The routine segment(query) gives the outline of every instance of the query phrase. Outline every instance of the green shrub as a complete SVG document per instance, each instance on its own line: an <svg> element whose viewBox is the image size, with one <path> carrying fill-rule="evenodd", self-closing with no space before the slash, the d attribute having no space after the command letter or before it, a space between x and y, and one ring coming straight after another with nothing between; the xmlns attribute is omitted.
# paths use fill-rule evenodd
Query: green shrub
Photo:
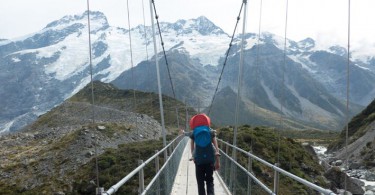
<svg viewBox="0 0 375 195"><path fill-rule="evenodd" d="M98 159L98 166L100 170L104 170L110 167L115 164L116 160L116 157L112 155L107 154L105 155L104 155L99 158Z"/></svg>
<svg viewBox="0 0 375 195"><path fill-rule="evenodd" d="M321 176L323 173L323 169L311 154L304 149L301 144L290 138L280 137L280 132L264 127L258 127L252 128L248 126L243 126L239 128L238 135L238 147L248 152L252 148L252 153L274 165L279 159L281 168L310 181L314 183L314 177ZM313 194L315 193L306 187L293 180L283 177L280 181L280 194ZM273 170L265 166L254 160L252 169L257 177L268 185L272 185ZM219 137L226 141L231 142L234 132L227 128L219 130ZM247 167L247 157L239 156L238 161L242 166ZM301 167L309 167L305 170ZM325 183L324 180L320 182Z"/></svg>

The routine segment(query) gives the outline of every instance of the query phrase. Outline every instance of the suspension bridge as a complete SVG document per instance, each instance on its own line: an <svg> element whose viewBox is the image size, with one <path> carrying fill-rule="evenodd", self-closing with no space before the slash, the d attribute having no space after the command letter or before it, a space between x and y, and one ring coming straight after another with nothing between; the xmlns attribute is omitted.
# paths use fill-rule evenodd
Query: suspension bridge
<svg viewBox="0 0 375 195"><path fill-rule="evenodd" d="M254 155L228 143L219 139L220 145L221 161L221 169L214 172L214 183L215 193L220 195L243 194L278 194L279 182L279 174L299 182L318 194L324 194L331 195L335 194L331 190L320 187L315 184L290 173ZM156 151L155 155L145 161L139 161L140 165L130 173L117 183L105 191L103 188L97 189L97 194L104 195L114 194L121 186L125 185L133 177L139 176L139 186L138 190L139 194L170 194L177 195L184 194L188 195L193 194L197 194L197 184L195 178L195 168L194 164L190 159L190 150L188 146L188 138L183 135L180 135L169 143L166 147L159 151ZM272 186L268 186L257 179L252 170L252 163L257 161L274 170L274 178ZM237 162L232 158L228 154L230 150L236 150L248 156L248 166L244 167ZM156 174L146 187L144 184L144 168L150 164L155 164ZM168 158L163 166L159 169L159 155L165 152L168 153Z"/></svg>
<svg viewBox="0 0 375 195"><path fill-rule="evenodd" d="M153 156L144 161L139 160L139 166L112 186L107 189L100 187L99 176L99 172L97 162L97 150L95 147L96 169L96 186L96 195L107 195L114 194L131 179L138 176L139 180L138 191L139 194L153 194L157 195L172 194L197 194L197 186L195 178L195 168L194 164L191 160L191 152L188 146L189 138L184 135L180 135L167 143L166 136L166 128L164 122L164 116L159 67L158 47L156 39L155 18L163 54L167 69L169 79L174 99L176 96L172 76L169 68L168 61L161 32L156 8L154 0L150 0L150 8L153 37L155 61L157 76L158 89L163 141L163 148L155 153ZM233 140L232 144L219 139L220 157L221 168L214 173L214 186L216 194L279 194L279 186L281 178L287 178L296 181L317 194L325 194L330 195L335 193L330 190L308 181L280 168L277 163L273 164L266 161L250 152L237 147L237 138L239 111L239 105L241 93L242 77L242 72L244 57L244 36L242 36L241 44L236 105ZM243 23L242 34L246 33L247 4L247 0L242 0L241 6L229 45L224 62L212 100L207 113L210 114L227 61L234 37L241 17L243 18ZM262 180L256 177L252 169L254 161L259 163L273 171L272 184L262 182ZM286 47L288 11L288 0L286 0L284 47L284 61L282 65L285 71L286 51ZM155 174L149 182L145 186L145 175L144 171L146 166L154 166ZM237 156L238 152L247 157L247 167L237 161ZM91 41L89 36L90 61L91 73L91 84L93 81L92 73L91 50ZM90 15L89 0L87 0L89 33L90 35ZM348 37L348 68L350 57L350 40ZM92 105L95 106L93 84L92 86ZM163 155L164 162L160 168L159 156ZM128 6L128 21L130 29L130 15ZM131 34L129 30L130 51L131 51ZM285 76L283 73L281 82L285 83ZM280 113L280 122L282 127L283 117ZM350 22L348 28L348 35L350 35ZM280 104L280 109L282 114L283 104ZM350 0L349 1L349 20L350 18ZM259 22L259 34L261 30L261 26ZM94 112L92 122L95 123ZM134 94L134 101L136 101L135 92ZM347 75L349 79L349 67ZM258 63L259 56L255 62ZM179 110L176 108L177 116ZM346 119L348 123L348 112ZM347 101L347 110L348 108L348 99ZM259 35L258 36L258 45L259 43ZM130 53L132 59L132 52L130 52ZM133 68L133 61L131 61Z"/></svg>

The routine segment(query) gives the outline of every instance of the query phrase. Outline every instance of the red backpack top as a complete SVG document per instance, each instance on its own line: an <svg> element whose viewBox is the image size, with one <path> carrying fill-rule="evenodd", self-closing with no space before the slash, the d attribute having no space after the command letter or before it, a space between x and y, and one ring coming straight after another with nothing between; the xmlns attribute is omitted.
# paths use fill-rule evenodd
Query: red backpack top
<svg viewBox="0 0 375 195"><path fill-rule="evenodd" d="M203 114L198 114L192 117L190 121L190 127L192 130L199 126L206 126L210 127L210 119L207 115L202 113Z"/></svg>

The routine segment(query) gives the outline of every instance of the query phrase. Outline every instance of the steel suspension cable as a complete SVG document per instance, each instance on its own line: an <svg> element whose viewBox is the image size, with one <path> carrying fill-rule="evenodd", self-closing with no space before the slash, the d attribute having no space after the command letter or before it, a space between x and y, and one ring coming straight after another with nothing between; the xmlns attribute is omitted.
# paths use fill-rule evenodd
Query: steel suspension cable
<svg viewBox="0 0 375 195"><path fill-rule="evenodd" d="M229 47L226 52L226 55L221 72L219 78L211 103L209 107L207 115L209 116L217 93L220 82L222 78L223 73L225 68L230 51L231 47L232 47L232 43L234 39L234 38L237 28L239 22L243 7L243 3L242 2L241 7L239 13L237 17L237 21L236 22L235 27L232 34L231 39L229 46Z"/></svg>
<svg viewBox="0 0 375 195"><path fill-rule="evenodd" d="M259 47L260 42L261 30L262 12L262 1L264 0L260 0L260 9L259 22L258 29L257 46L257 53L256 57L255 74L255 79L256 79L255 83L256 84L259 78L259 61L260 45ZM255 101L253 101L253 111L255 115ZM255 85L253 85L255 86L257 85Z"/></svg>
<svg viewBox="0 0 375 195"><path fill-rule="evenodd" d="M281 91L280 110L280 117L278 135L278 136L277 157L275 166L280 166L280 156L281 138L281 129L282 131L284 125L283 108L285 101L284 93L285 89L285 72L286 62L287 42L287 34L288 14L288 0L286 0L285 20L284 33L284 46L283 57L282 70L281 88L280 87ZM279 184L278 186L279 180L279 176L277 173L275 176L275 182L278 184L274 185L274 190L275 194L278 194L279 188Z"/></svg>
<svg viewBox="0 0 375 195"><path fill-rule="evenodd" d="M92 128L95 129L95 104L94 93L93 74L92 55L91 35L90 18L90 7L89 0L87 0L87 10L88 28L89 48L89 56L90 72L91 92L91 97L92 117ZM95 138L94 151L95 149L95 159L96 179L96 185L98 189L100 187L99 178L98 158L98 153L97 149L98 141L98 135L96 135Z"/></svg>
<svg viewBox="0 0 375 195"><path fill-rule="evenodd" d="M163 101L162 93L161 89L160 74L158 58L158 54L156 40L154 20L152 5L154 1L155 0L149 0L150 4L150 11L151 19L152 33L154 49L155 61L157 76L158 89L159 103L160 115L162 127L163 143L163 147L167 146L166 145L166 134L164 118ZM165 162L167 158L167 153L168 152L164 151L164 158Z"/></svg>
<svg viewBox="0 0 375 195"><path fill-rule="evenodd" d="M157 14L155 3L155 2L156 1L152 0L152 4L155 15L155 18L156 20L159 33L161 44L163 51L164 57L166 64L167 69L170 82L171 86L174 99L176 99L176 97L174 87L171 76L170 71L169 65L168 63L166 54L163 40L160 27L159 20L158 21L159 16Z"/></svg>
<svg viewBox="0 0 375 195"><path fill-rule="evenodd" d="M146 44L145 43L146 49L146 57L147 61L149 60L148 53L148 48L147 44L148 46L147 35L146 29L145 18L144 4L144 0L142 0L142 4L143 20L144 32L144 36Z"/></svg>
<svg viewBox="0 0 375 195"><path fill-rule="evenodd" d="M257 84L259 79L259 65L260 45L261 28L262 14L262 10L263 0L260 0L259 20L258 25L258 30L257 45L257 49L255 67L255 82L254 86L256 87ZM253 107L254 119L256 116L256 106L255 99L254 97L253 103ZM248 194L251 194L251 191L253 187L251 184L251 180L248 180L248 185L249 191L248 189ZM253 142L251 139L250 146L250 151L252 151L253 143ZM252 165L250 164L249 166L251 170L252 169ZM254 95L255 93L255 89L257 88L254 88ZM260 81L259 84L260 86Z"/></svg>
<svg viewBox="0 0 375 195"><path fill-rule="evenodd" d="M136 80L134 76L134 67L133 58L132 45L131 30L130 17L129 4L129 0L127 0L127 16L129 32L129 47L130 51L131 69L131 75L133 82L133 97L134 103L133 112L136 112L137 107L136 102L136 94L135 90L136 86ZM139 134L138 135L139 137Z"/></svg>
<svg viewBox="0 0 375 195"><path fill-rule="evenodd" d="M127 0L127 15L129 34L129 44L130 50L131 68L131 75L133 83L133 112L135 115L135 127L137 130L137 138L140 138L140 134L138 126L138 118L136 112L137 114L137 110L136 91L136 79L134 76L134 67L133 58L132 45L131 30L130 17L129 4L129 0ZM138 158L140 158L140 152L138 149Z"/></svg>
<svg viewBox="0 0 375 195"><path fill-rule="evenodd" d="M176 95L172 79L168 62L163 40L161 31L160 24L158 19L159 17L156 10L155 2L156 1L152 0L152 6L155 14L155 18L157 23L158 30L160 39L163 52L166 65L168 74L171 87L173 95L173 97L176 101ZM177 126L179 126L178 121L179 120L178 115L177 105L176 104Z"/></svg>
<svg viewBox="0 0 375 195"><path fill-rule="evenodd" d="M237 135L239 119L239 107L241 98L242 78L243 74L244 54L244 45L245 39L247 12L247 0L243 0L242 6L244 7L243 20L243 24L241 41L240 50L240 57L238 73L237 88L236 106L235 109L235 124L233 134L233 145L237 147ZM234 163L231 164L230 185L233 190L233 194L235 195L236 193L236 185L235 180L237 172L234 166ZM237 160L237 152L236 150L232 150L232 157L236 162Z"/></svg>
<svg viewBox="0 0 375 195"><path fill-rule="evenodd" d="M347 79L346 98L346 119L345 138L345 145L346 161L346 170L348 170L348 147L348 143L349 117L349 99L350 81L349 83L350 75L350 28L351 22L350 24L351 14L351 0L348 0L348 27L347 25L348 31L348 35L347 50L348 48L347 57ZM344 187L346 193L347 190L347 179L345 176Z"/></svg>
<svg viewBox="0 0 375 195"><path fill-rule="evenodd" d="M239 68L237 86L237 97L236 101L235 118L235 128L233 138L233 145L236 146L237 144L237 132L239 120L239 107L241 96L242 78L243 74L244 54L244 44L245 40L246 24L246 8L247 0L244 0L243 4L245 7L243 23L242 35L241 44L240 57ZM234 158L236 161L236 157L234 154Z"/></svg>
<svg viewBox="0 0 375 195"><path fill-rule="evenodd" d="M146 54L146 58L147 62L149 61L148 48L148 40L146 26L145 11L144 0L142 0L142 6L143 20L144 34L145 44ZM153 103L153 98L152 89L150 89L149 92L150 104L150 108L151 116L155 115L154 114ZM150 68L147 68L147 74L150 78L151 76L151 72Z"/></svg>
<svg viewBox="0 0 375 195"><path fill-rule="evenodd" d="M284 93L285 87L285 75L286 61L287 43L287 31L288 13L288 0L286 0L286 7L285 18L284 37L284 47L283 56L282 75L281 89L281 93L280 116L280 127L278 133L278 147L277 162L279 165L280 161L280 151L281 133L281 129L283 128L284 122L283 112L283 108L285 101Z"/></svg>

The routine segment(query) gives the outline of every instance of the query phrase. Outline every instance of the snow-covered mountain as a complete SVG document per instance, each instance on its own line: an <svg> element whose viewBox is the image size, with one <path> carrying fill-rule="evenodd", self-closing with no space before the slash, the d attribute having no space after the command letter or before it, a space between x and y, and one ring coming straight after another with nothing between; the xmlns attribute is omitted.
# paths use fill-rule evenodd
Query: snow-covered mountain
<svg viewBox="0 0 375 195"><path fill-rule="evenodd" d="M294 46L289 47L288 56L296 62L300 63L304 69L306 69L314 78L322 83L329 92L340 99L346 99L347 73L347 51L345 48L338 46L332 46L325 50L317 47L314 40L310 39L306 39L297 43L290 40L290 43ZM375 97L375 71L372 70L372 65L368 63L365 63L359 59L351 59L350 64L350 87L351 85L349 96L351 101L360 105L365 106L369 104Z"/></svg>
<svg viewBox="0 0 375 195"><path fill-rule="evenodd" d="M49 110L80 90L90 81L90 66L87 19L87 11L81 15L67 16L52 22L39 32L12 40L0 40L0 108L0 131L16 130L32 121L39 115ZM202 16L195 19L187 20L179 20L174 23L160 23L165 47L172 62L171 70L176 80L177 97L184 100L183 94L188 95L187 86L195 87L198 79L204 78L205 85L193 94L200 95L204 104L210 102L230 39L229 35L206 18ZM128 88L132 86L133 81L127 76L132 65L141 71L136 80L144 80L144 82L137 82L138 88L153 91L154 80L149 80L155 76L145 78L145 68L154 64L146 60L153 57L153 49L151 27L141 25L129 30L110 26L105 16L100 12L90 12L91 20L92 65L95 80L100 80L104 82L117 82ZM293 61L293 66L301 67L300 71L312 78L307 79L318 83L336 98L343 99L342 89L345 82L341 73L346 50L337 46L324 50L319 49L311 38L298 42L288 40L288 49L287 53L289 60ZM371 98L375 97L374 70L366 67L375 67L375 58L367 58L372 60L352 63L353 74L359 80L351 83L352 89L361 89L352 91L353 95L352 101L365 105ZM271 59L273 67L281 64L280 57L283 46L283 38L277 36L270 33L262 33L259 49L266 57L259 57L259 67L267 67ZM229 73L224 78L222 87L229 86L235 89L236 73L234 68L238 63L239 45L240 39L237 37L232 48L228 65ZM272 110L278 112L276 100L278 96L273 86L263 87L265 94L261 99L268 99L271 104L258 101L259 107ZM247 34L245 48L249 56L246 64L254 67L256 56L257 38L256 34ZM299 103L283 114L291 113L308 105L316 114L322 106L311 100L305 102L299 99ZM132 38L132 47L133 65L130 58L129 31ZM264 75L265 79L275 79L276 75ZM253 98L247 98L248 101L258 102ZM186 85L181 81L190 82L190 85ZM244 91L249 95L250 89ZM294 116L297 114L288 114Z"/></svg>
<svg viewBox="0 0 375 195"><path fill-rule="evenodd" d="M342 125L345 114L345 105L332 95L299 64L288 58L286 62L285 83L282 82L282 75L283 51L277 48L274 44L264 43L257 48L257 46L245 50L245 62L243 72L242 102L240 108L242 113L239 122L243 124L274 125L278 126L280 113L284 114L288 121L288 128L295 128L304 129L308 128L337 129ZM171 71L177 99L184 100L193 105L208 105L212 98L220 71L221 66L203 66L198 62L190 58L188 53L180 48L173 48L167 52L168 61ZM228 60L228 65L224 72L218 94L214 103L211 117L215 124L233 124L237 84L238 67L240 56L236 45ZM146 91L157 91L155 68L152 62L144 61L132 70L127 70L111 83L117 86L126 89L133 88ZM173 96L164 59L159 60L163 93ZM137 77L136 82L130 83L123 82L132 77ZM260 54L259 65L255 66L258 50ZM358 110L356 105L352 107L351 114ZM248 37L254 37L250 33Z"/></svg>
<svg viewBox="0 0 375 195"><path fill-rule="evenodd" d="M0 89L2 95L0 104L3 109L0 112L0 128L4 131L17 129L32 121L39 115L47 111L78 91L90 81L89 73L90 73L89 61L87 12L79 16L67 16L60 19L49 24L42 30L33 34L13 40L8 40L0 42L0 54L1 58L0 65L1 70L0 81L3 83ZM105 16L99 12L92 12L91 25L93 67L95 79L100 79L106 81L110 81L115 78L123 71L130 67L130 60L127 54L129 50L125 45L129 45L126 39L126 30L110 27ZM139 62L144 56L135 56L135 61Z"/></svg>
<svg viewBox="0 0 375 195"><path fill-rule="evenodd" d="M0 110L0 131L16 130L32 121L38 116L77 92L90 81L90 72L89 43L87 19L87 11L81 15L67 16L52 22L39 32L12 40L0 40L0 63L1 99L0 106L4 109ZM118 77L122 72L131 68L129 36L129 30L110 26L105 16L100 12L90 12L92 55L92 63L94 75L94 79L109 82ZM204 65L212 64L216 65L227 45L228 35L203 16L196 19L188 20L180 20L175 23L161 23L161 27L166 49L177 46L188 50L192 58L197 60ZM131 29L133 62L134 66L151 56L152 47L151 27L139 26ZM146 44L149 48L149 52L147 52Z"/></svg>

